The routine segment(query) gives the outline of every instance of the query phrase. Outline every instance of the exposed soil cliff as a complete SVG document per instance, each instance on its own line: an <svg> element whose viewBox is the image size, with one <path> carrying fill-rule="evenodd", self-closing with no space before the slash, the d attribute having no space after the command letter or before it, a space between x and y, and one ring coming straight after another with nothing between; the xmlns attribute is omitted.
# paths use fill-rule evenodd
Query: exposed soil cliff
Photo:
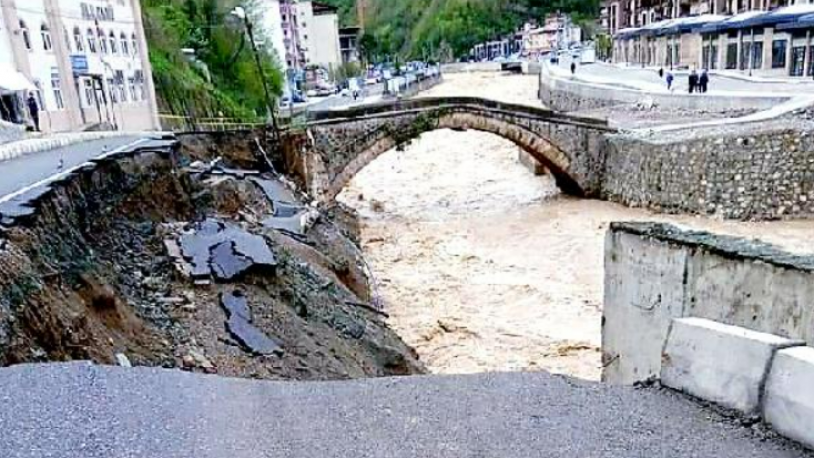
<svg viewBox="0 0 814 458"><path fill-rule="evenodd" d="M39 361L89 359L96 362L173 367L244 377L302 379L327 379L417 373L423 371L414 354L384 323L384 316L369 303L367 278L352 236L353 230L341 221L354 221L337 208L325 215L317 212L273 174L261 174L248 168L269 169L260 144L248 135L233 141L198 136L183 139L183 146L172 151L144 153L108 161L70 177L36 200L36 213L0 230L0 365ZM203 254L198 267L192 250L200 248ZM231 307L228 298L240 298L240 308ZM213 241L211 247L199 240Z"/></svg>

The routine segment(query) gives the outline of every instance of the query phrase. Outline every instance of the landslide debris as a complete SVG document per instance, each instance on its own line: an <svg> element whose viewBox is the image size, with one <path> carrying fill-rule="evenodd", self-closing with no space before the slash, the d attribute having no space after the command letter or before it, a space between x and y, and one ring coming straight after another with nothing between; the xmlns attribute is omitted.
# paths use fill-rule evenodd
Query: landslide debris
<svg viewBox="0 0 814 458"><path fill-rule="evenodd" d="M264 168L256 153L230 150L229 145L201 154L205 140L198 138L169 155L147 153L126 160L103 163L72 178L40 201L35 216L0 231L0 365L40 361L89 360L101 363L157 366L251 378L317 380L420 373L424 371L414 352L388 327L370 295L369 279L347 222L354 220L341 207L322 213L311 207L287 178L258 170Z"/></svg>

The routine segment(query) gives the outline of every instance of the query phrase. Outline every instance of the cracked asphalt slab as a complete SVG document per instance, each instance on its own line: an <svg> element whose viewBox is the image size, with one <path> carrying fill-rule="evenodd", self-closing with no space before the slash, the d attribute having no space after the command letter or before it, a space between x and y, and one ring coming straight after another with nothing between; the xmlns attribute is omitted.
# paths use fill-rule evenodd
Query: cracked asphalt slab
<svg viewBox="0 0 814 458"><path fill-rule="evenodd" d="M494 373L460 376L428 376L325 382L275 382L225 378L157 368L123 368L77 363L22 365L0 370L0 449L2 457L158 457L162 458L325 457L557 457L604 458L659 457L772 458L813 456L794 444L739 425L678 394L662 390L612 386L541 373Z"/></svg>

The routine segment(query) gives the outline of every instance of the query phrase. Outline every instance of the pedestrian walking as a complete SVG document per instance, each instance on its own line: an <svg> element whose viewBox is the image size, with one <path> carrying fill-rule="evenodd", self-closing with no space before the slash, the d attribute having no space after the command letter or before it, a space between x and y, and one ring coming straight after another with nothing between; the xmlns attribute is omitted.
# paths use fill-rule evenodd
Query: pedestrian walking
<svg viewBox="0 0 814 458"><path fill-rule="evenodd" d="M661 66L658 71L658 74L660 79L664 77L664 70Z"/></svg>
<svg viewBox="0 0 814 458"><path fill-rule="evenodd" d="M689 75L688 80L689 89L689 93L694 93L698 87L699 78L697 72L693 69Z"/></svg>
<svg viewBox="0 0 814 458"><path fill-rule="evenodd" d="M671 91L672 89L672 85L674 80L674 76L672 72L668 71L666 77L667 89Z"/></svg>
<svg viewBox="0 0 814 458"><path fill-rule="evenodd" d="M40 131L39 118L39 112L40 110L36 99L33 92L30 92L27 101L27 106L34 126L34 130L38 132Z"/></svg>
<svg viewBox="0 0 814 458"><path fill-rule="evenodd" d="M571 62L570 66L570 70L572 75L575 74L576 68L576 64L575 62Z"/></svg>
<svg viewBox="0 0 814 458"><path fill-rule="evenodd" d="M708 89L709 78L708 73L706 69L704 69L701 74L699 78L699 82L700 92L702 93L706 93Z"/></svg>

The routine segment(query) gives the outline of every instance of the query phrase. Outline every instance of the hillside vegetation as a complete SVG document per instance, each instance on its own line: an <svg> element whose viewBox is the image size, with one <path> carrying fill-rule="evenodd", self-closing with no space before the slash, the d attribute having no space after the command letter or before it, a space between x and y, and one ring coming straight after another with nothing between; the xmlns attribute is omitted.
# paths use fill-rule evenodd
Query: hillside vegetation
<svg viewBox="0 0 814 458"><path fill-rule="evenodd" d="M470 48L476 44L512 31L528 19L542 20L547 14L559 11L570 14L579 22L587 22L598 16L599 0L369 0L369 7L367 13L366 35L362 41L364 54L374 60L397 55L403 58L449 59L466 55ZM322 0L339 8L343 23L352 24L356 22L354 7L355 0Z"/></svg>
<svg viewBox="0 0 814 458"><path fill-rule="evenodd" d="M145 25L161 115L187 116L198 119L222 116L250 120L264 117L267 109L262 82L264 77L275 95L281 93L283 78L273 55L260 47L262 76L254 60L250 43L246 36L244 22L229 13L239 3L251 10L251 2L235 0L147 0L143 2ZM184 48L194 49L197 64L181 52Z"/></svg>

